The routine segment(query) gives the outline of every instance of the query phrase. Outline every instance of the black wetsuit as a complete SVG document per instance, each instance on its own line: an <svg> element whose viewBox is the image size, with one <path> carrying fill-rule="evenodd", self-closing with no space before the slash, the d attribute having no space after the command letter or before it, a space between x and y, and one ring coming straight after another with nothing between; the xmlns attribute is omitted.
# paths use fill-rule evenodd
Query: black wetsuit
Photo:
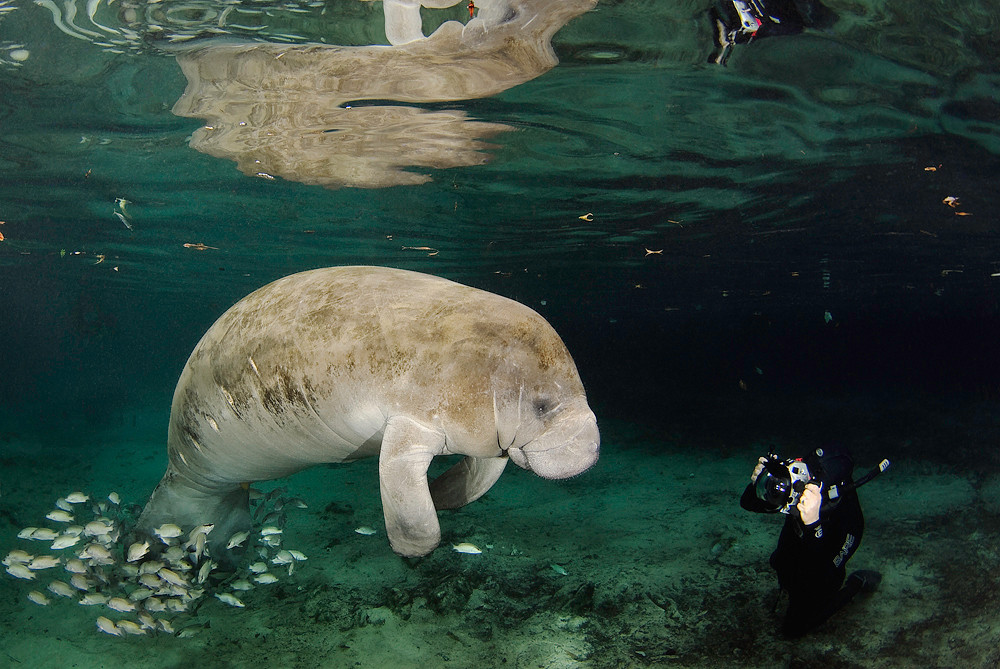
<svg viewBox="0 0 1000 669"><path fill-rule="evenodd" d="M845 585L846 564L861 543L864 527L864 519L856 491L851 491L832 509L821 508L820 520L812 525L803 525L796 511L787 515L775 550L770 557L770 563L777 573L780 588L789 594L789 603L783 629L788 636L798 636L819 625L854 597L864 585L864 579L851 577ZM743 493L740 503L743 508L753 512L775 513L756 497L752 483Z"/></svg>

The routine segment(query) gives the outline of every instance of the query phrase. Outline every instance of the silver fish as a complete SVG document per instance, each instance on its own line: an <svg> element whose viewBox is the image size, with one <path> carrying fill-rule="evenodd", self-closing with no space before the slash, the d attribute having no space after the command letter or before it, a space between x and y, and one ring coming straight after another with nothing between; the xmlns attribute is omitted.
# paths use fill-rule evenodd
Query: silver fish
<svg viewBox="0 0 1000 669"><path fill-rule="evenodd" d="M56 532L47 528L35 528L29 537L31 540L42 541L53 541L60 535Z"/></svg>
<svg viewBox="0 0 1000 669"><path fill-rule="evenodd" d="M64 567L66 571L75 574L85 574L88 570L86 566L80 559L71 559L66 562Z"/></svg>
<svg viewBox="0 0 1000 669"><path fill-rule="evenodd" d="M29 569L28 566L22 563L12 563L5 568L8 573L16 578L27 580L32 580L36 578L34 572Z"/></svg>
<svg viewBox="0 0 1000 669"><path fill-rule="evenodd" d="M121 612L130 612L135 610L135 605L126 599L121 597L111 597L106 603L107 607L113 610Z"/></svg>
<svg viewBox="0 0 1000 669"><path fill-rule="evenodd" d="M151 613L158 613L166 610L166 606L160 598L154 596L145 600L144 604L144 608Z"/></svg>
<svg viewBox="0 0 1000 669"><path fill-rule="evenodd" d="M204 583L207 579L211 571L215 566L214 562L208 559L201 567L198 572L197 578L196 580L198 584Z"/></svg>
<svg viewBox="0 0 1000 669"><path fill-rule="evenodd" d="M156 574L143 574L139 576L138 581L141 585L154 590L160 588L163 582Z"/></svg>
<svg viewBox="0 0 1000 669"><path fill-rule="evenodd" d="M66 583L60 580L54 580L48 585L47 589L54 594L61 597L72 598L75 594L73 589Z"/></svg>
<svg viewBox="0 0 1000 669"><path fill-rule="evenodd" d="M30 570L42 570L51 568L61 564L61 559L56 557L48 556L37 556L27 565Z"/></svg>
<svg viewBox="0 0 1000 669"><path fill-rule="evenodd" d="M85 606L100 605L104 605L108 599L107 595L100 593L86 593L79 602L79 604Z"/></svg>
<svg viewBox="0 0 1000 669"><path fill-rule="evenodd" d="M51 550L58 550L73 546L79 542L80 538L79 536L67 535L64 534L56 538L51 545Z"/></svg>
<svg viewBox="0 0 1000 669"><path fill-rule="evenodd" d="M121 634L114 622L103 616L99 616L96 621L96 625L99 630L105 633L116 636L121 636Z"/></svg>
<svg viewBox="0 0 1000 669"><path fill-rule="evenodd" d="M128 600L132 602L141 602L151 598L155 594L154 591L144 588L138 588L128 595Z"/></svg>
<svg viewBox="0 0 1000 669"><path fill-rule="evenodd" d="M216 593L215 597L224 603L234 607L243 608L246 606L240 599L229 593Z"/></svg>
<svg viewBox="0 0 1000 669"><path fill-rule="evenodd" d="M294 558L289 551L285 550L281 550L272 558L271 563L275 565L284 565L292 563L294 560Z"/></svg>
<svg viewBox="0 0 1000 669"><path fill-rule="evenodd" d="M9 565L13 563L29 563L34 557L34 556L22 550L12 550L7 554L2 563L4 565Z"/></svg>
<svg viewBox="0 0 1000 669"><path fill-rule="evenodd" d="M82 574L74 574L69 581L71 585L78 590L85 592L89 591L94 584Z"/></svg>
<svg viewBox="0 0 1000 669"><path fill-rule="evenodd" d="M142 542L136 542L130 545L127 552L127 562L135 562L139 560L147 554L150 546L148 541L144 541Z"/></svg>
<svg viewBox="0 0 1000 669"><path fill-rule="evenodd" d="M128 230L134 230L133 226L128 218L120 212L116 211L114 213Z"/></svg>
<svg viewBox="0 0 1000 669"><path fill-rule="evenodd" d="M114 527L109 523L102 520L88 522L84 529L84 534L94 537L108 535L114 530Z"/></svg>
<svg viewBox="0 0 1000 669"><path fill-rule="evenodd" d="M51 601L41 592L36 590L30 592L27 597L29 601L41 606L47 606Z"/></svg>
<svg viewBox="0 0 1000 669"><path fill-rule="evenodd" d="M49 512L46 516L46 518L55 522L66 523L73 522L74 516L67 511L60 509L56 509Z"/></svg>
<svg viewBox="0 0 1000 669"><path fill-rule="evenodd" d="M186 588L189 584L185 578L168 568L164 567L157 572L159 576L169 583Z"/></svg>
<svg viewBox="0 0 1000 669"><path fill-rule="evenodd" d="M229 540L226 547L227 549L231 549L242 545L244 541L248 538L250 532L242 531L243 532L238 532L232 535Z"/></svg>

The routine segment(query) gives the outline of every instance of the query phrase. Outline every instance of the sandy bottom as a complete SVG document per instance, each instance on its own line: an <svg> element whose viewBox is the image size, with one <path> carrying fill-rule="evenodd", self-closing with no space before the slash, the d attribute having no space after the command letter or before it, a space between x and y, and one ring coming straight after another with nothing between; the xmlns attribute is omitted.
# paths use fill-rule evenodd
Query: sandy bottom
<svg viewBox="0 0 1000 669"><path fill-rule="evenodd" d="M375 462L316 468L279 482L310 505L289 518L284 543L310 557L293 576L243 594L244 610L207 598L188 622L201 625L194 637L114 637L99 633L93 622L102 612L61 599L43 608L25 598L38 585L0 577L0 666L35 668L148 667L544 667L882 667L937 666L995 667L1000 660L1000 546L996 540L1000 516L1000 477L923 462L902 462L860 491L867 522L863 543L849 567L880 570L884 579L878 592L860 597L807 638L791 642L781 637L773 612L777 584L767 564L782 519L743 512L737 502L761 445L745 445L739 455L701 454L625 423L603 423L602 461L591 471L571 481L546 481L511 466L488 496L459 511L441 513L444 544L423 560L405 560L391 553L382 528ZM78 489L100 496L115 489L127 502L142 503L161 474L166 460L159 438L137 441L116 434L102 439L92 452L24 442L8 435L4 444L0 488L0 556L15 548L33 548L15 537L21 526L39 524L56 498ZM461 541L482 547L482 555L461 554L450 549ZM379 529L372 537L353 532L363 524ZM876 463L859 462L859 473Z"/></svg>

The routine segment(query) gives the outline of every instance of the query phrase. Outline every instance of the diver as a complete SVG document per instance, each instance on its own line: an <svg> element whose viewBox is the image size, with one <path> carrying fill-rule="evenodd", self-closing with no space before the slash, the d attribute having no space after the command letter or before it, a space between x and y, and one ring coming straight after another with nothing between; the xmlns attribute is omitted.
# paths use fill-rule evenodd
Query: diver
<svg viewBox="0 0 1000 669"><path fill-rule="evenodd" d="M723 0L710 9L715 48L708 61L724 66L732 51L733 46L770 36L798 34L806 28L827 28L836 21L836 15L816 0L766 0L738 0Z"/></svg>
<svg viewBox="0 0 1000 669"><path fill-rule="evenodd" d="M889 467L889 460L883 460L879 467L857 481L852 481L854 462L846 448L834 445L816 449L803 459L781 460L772 453L760 459L740 500L742 508L755 512L787 514L775 551L770 556L770 564L776 572L782 596L787 595L787 607L782 630L789 637L800 636L821 624L860 593L874 591L882 578L878 572L865 570L855 571L845 579L846 565L859 547L864 532L864 519L856 489Z"/></svg>

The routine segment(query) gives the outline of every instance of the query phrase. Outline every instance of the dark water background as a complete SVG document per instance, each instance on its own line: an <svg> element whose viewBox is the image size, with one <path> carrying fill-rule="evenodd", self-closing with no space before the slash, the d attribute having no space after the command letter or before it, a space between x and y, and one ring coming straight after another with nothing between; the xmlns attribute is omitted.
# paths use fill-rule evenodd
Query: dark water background
<svg viewBox="0 0 1000 669"><path fill-rule="evenodd" d="M201 333L234 301L272 279L295 271L335 264L379 264L431 272L521 300L549 318L573 352L598 415L694 434L708 446L767 433L806 437L853 430L875 441L880 420L915 420L996 400L1000 385L996 336L1000 312L997 179L1000 172L997 33L1000 13L993 2L829 2L841 19L830 28L738 46L726 68L705 63L711 48L708 2L605 1L558 32L553 42L561 64L550 72L490 98L416 106L454 110L516 129L491 138L490 164L441 170L417 169L434 180L419 186L332 189L244 176L230 162L188 148L187 139L202 123L170 113L186 82L173 57L146 43L118 54L58 31L45 7L20 1L0 19L0 43L30 49L30 58L0 71L0 286L0 431L87 444L89 431L152 411L166 414L176 377ZM269 29L338 44L382 43L380 3L339 3L325 16L275 12ZM133 230L116 218L116 198L127 198Z"/></svg>

